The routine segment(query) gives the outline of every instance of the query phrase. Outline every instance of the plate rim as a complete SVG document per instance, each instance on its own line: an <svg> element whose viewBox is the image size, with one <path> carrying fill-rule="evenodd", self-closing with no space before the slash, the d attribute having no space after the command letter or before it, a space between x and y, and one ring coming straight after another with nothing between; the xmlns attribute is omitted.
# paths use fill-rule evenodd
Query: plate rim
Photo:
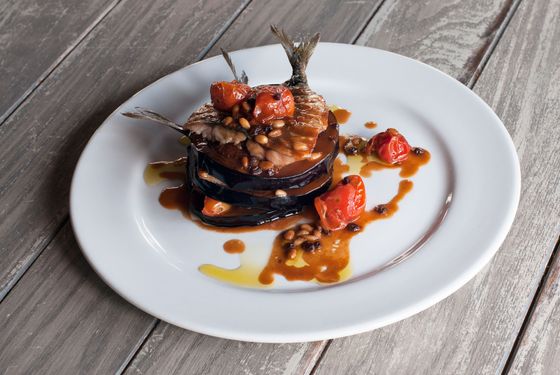
<svg viewBox="0 0 560 375"><path fill-rule="evenodd" d="M434 305L455 292L473 278L494 256L505 239L514 221L519 203L521 191L521 174L519 160L513 141L505 126L489 105L473 91L449 75L434 67L420 61L392 52L370 47L341 43L321 42L320 45L330 45L344 48L373 50L377 53L392 55L426 67L447 79L451 80L464 90L468 91L471 95L485 111L499 123L502 135L506 139L510 155L515 165L514 176L514 197L503 217L499 229L495 234L491 244L485 251L481 252L471 266L467 267L450 282L433 289L430 293L406 308L394 310L383 318L374 319L363 322L349 322L342 326L325 328L319 331L305 332L295 335L291 333L285 336L277 334L251 332L247 334L233 330L226 331L222 328L217 328L194 324L188 324L156 311L148 304L137 301L129 295L123 287L113 282L91 255L81 237L76 221L79 214L75 212L76 206L73 202L76 196L76 173L84 162L84 155L86 150L107 124L119 114L122 108L134 98L151 88L170 76L190 68L222 57L217 55L180 68L159 78L135 93L118 106L101 124L92 135L83 150L77 163L73 174L70 191L70 221L76 240L88 262L105 283L131 304L157 318L183 328L204 334L229 339L254 342L277 343L288 343L330 339L361 333L385 326L409 317L422 311ZM270 48L278 48L280 44L271 44L229 52L234 56L238 53L245 53L255 50Z"/></svg>

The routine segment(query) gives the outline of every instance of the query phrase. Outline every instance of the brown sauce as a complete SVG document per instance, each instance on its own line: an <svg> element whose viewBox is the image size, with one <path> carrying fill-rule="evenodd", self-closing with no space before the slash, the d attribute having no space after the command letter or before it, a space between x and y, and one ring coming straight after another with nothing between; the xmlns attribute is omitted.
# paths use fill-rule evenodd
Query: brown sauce
<svg viewBox="0 0 560 375"><path fill-rule="evenodd" d="M362 165L359 172L362 177L370 177L373 171L376 171L386 169L400 169L399 177L408 178L416 174L421 167L429 162L431 155L427 150L422 150L421 153L410 152L408 158L403 162L396 164L387 164L372 156L362 156Z"/></svg>
<svg viewBox="0 0 560 375"><path fill-rule="evenodd" d="M372 129L376 128L378 124L377 123L373 121L369 121L364 124L365 128L370 129Z"/></svg>
<svg viewBox="0 0 560 375"><path fill-rule="evenodd" d="M307 209L302 213L256 227L246 227L228 228L208 226L197 220L193 220L200 228L221 233L243 233L264 230L281 231L274 241L270 257L264 269L260 270L248 261L241 260L241 266L232 270L222 268L209 264L202 265L199 269L204 274L222 281L244 286L263 287L273 283L275 274L284 276L287 280L315 281L323 283L330 283L342 281L350 276L350 240L372 222L392 217L399 209L399 202L412 190L413 182L409 180L401 180L397 194L386 204L377 205L374 209L364 212L356 223L360 228L356 233L343 229L321 237L321 247L311 252L298 249L295 259L288 259L286 251L283 247L282 232L302 222L316 222L318 218L313 208ZM399 165L389 165L371 156L362 155L350 156L347 164L338 158L334 161L333 184L338 183L344 175L357 169L362 176L369 177L375 171L386 169L400 169L400 177L409 177L413 175L430 160L430 154L427 150L413 149L407 160ZM144 176L147 183L151 184L164 180L185 180L185 158L176 161L151 163L146 169ZM183 185L163 189L158 200L164 208L179 210L187 218L192 219L189 208L190 198L188 190ZM235 238L224 243L223 249L230 254L239 254L244 257L245 244ZM341 145L345 141L345 137L341 137Z"/></svg>
<svg viewBox="0 0 560 375"><path fill-rule="evenodd" d="M333 113L336 119L339 124L345 124L349 119L352 113L349 111L345 109L341 108L338 108L334 110Z"/></svg>
<svg viewBox="0 0 560 375"><path fill-rule="evenodd" d="M413 182L409 180L401 180L397 194L387 203L380 205L369 211L365 211L355 223L362 229L353 233L344 229L322 236L321 247L313 252L299 250L295 259L288 259L287 254L282 245L282 234L278 235L274 241L271 255L267 264L259 276L259 282L266 285L273 283L275 274L281 275L290 281L298 280L303 281L315 280L324 283L331 283L340 281L342 272L348 267L350 255L349 246L352 238L372 222L377 220L386 219L394 215L398 210L400 201L412 190Z"/></svg>
<svg viewBox="0 0 560 375"><path fill-rule="evenodd" d="M238 239L233 239L225 242L223 246L224 251L230 254L237 254L241 253L245 250L245 246L244 242Z"/></svg>

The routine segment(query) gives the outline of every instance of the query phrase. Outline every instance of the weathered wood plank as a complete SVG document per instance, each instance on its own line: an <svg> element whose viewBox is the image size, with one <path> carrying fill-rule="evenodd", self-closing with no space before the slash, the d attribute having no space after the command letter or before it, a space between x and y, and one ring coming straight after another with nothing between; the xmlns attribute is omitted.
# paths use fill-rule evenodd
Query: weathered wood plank
<svg viewBox="0 0 560 375"><path fill-rule="evenodd" d="M379 12L358 40L357 44L369 46L391 51L414 58L436 67L461 81L465 84L483 60L512 7L513 0L473 1L454 0L442 2L437 0L419 1L388 1L380 8Z"/></svg>
<svg viewBox="0 0 560 375"><path fill-rule="evenodd" d="M227 344L220 340L208 337L198 339L205 343L200 351L191 352L192 333L162 323L157 328L128 369L126 373L158 373L158 369L163 369L160 373L180 373L188 370L203 373L219 373L228 368L235 373L252 372L266 372L307 373L311 371L313 363L306 358L317 358L318 353L324 346L317 343L293 346L290 351L281 352L286 362L291 364L297 354L307 359L294 368L287 365L280 367L272 366L256 367L261 360L268 363L268 350L275 350L276 346L270 345L231 343ZM476 39L471 36L489 29L489 24L503 18L503 7L510 7L509 3L505 2L488 4L487 8L479 9L475 12L465 12L472 4L457 3L460 9L446 7L433 2L431 11L437 17L432 22L443 24L437 16L448 20L448 32L455 34L461 32L468 35L463 39L471 41L461 44L467 51L460 51L465 61L470 57L468 50L473 54L479 54L482 45L488 45L492 41L485 38ZM272 40L255 32L248 21L255 16L249 12L257 12L251 5L231 27L238 33L226 33L210 53L217 53L219 45L229 49L242 48L244 44L252 46L258 43L271 43ZM430 37L430 31L422 22L416 30L415 24L411 22L403 30L400 18L391 12L380 10L373 21L376 25L383 24L383 29L378 33L391 35L394 41L388 45L395 49L399 50L398 40L407 39L411 34L420 40ZM444 55L441 59L449 71L460 74L469 69L473 73L477 66L463 67L462 63L452 60L446 61ZM436 60L437 50L425 51L421 53L410 48L408 54L428 60ZM327 40L343 41L346 39L335 39L336 34L330 34L331 23L327 23L324 27L318 29ZM405 5L390 7L396 12L401 12L409 6L414 6L415 2L402 1ZM239 357L236 351L234 356L229 354L229 344L234 347L243 346L245 353L241 352ZM275 9L268 8L257 11L266 13L266 20L270 17L267 13L276 14ZM348 30L349 25L345 25L344 29L346 38L356 38ZM392 21L384 23L376 18L381 14ZM255 354L248 363L246 359L247 352ZM235 370L231 370L232 363L242 363ZM250 40L254 34L258 35L258 42ZM214 368L207 367L208 360L212 360ZM304 32L314 31L306 24ZM208 342L213 343L212 349L207 348ZM313 20L306 11L307 20ZM363 44L369 39L360 38ZM292 14L287 9L285 14ZM496 35L493 31L488 35ZM258 2L253 6L258 8ZM257 26L263 23L255 22ZM440 29L440 34L446 34ZM331 359L336 362L336 356ZM447 44L448 49L453 48ZM488 15L493 14L494 18Z"/></svg>
<svg viewBox="0 0 560 375"><path fill-rule="evenodd" d="M560 257L558 253L560 249L556 249L557 254L554 258L542 289L536 300L536 304L525 331L517 348L509 369L509 374L560 374Z"/></svg>
<svg viewBox="0 0 560 375"><path fill-rule="evenodd" d="M355 41L371 17L381 4L382 0L368 0L362 1L346 0L342 1L336 0L301 1L295 0L282 1L266 0L251 3L215 46L211 50L208 55L213 56L220 53L220 47L225 47L229 50L235 50L277 43L278 41L269 30L268 25L275 23L291 33L300 35L321 33L321 41L351 43Z"/></svg>
<svg viewBox="0 0 560 375"><path fill-rule="evenodd" d="M2 163L0 178L0 232L2 236L0 247L0 299L53 237L68 213L68 192L73 169L84 145L95 129L112 110L138 90L159 77L194 61L204 52L245 5L247 1L160 0L147 2L125 1L119 4L95 30L52 74L0 128L0 159Z"/></svg>
<svg viewBox="0 0 560 375"><path fill-rule="evenodd" d="M122 360L133 353L140 339L150 331L153 318L130 305L103 283L85 261L73 237L70 225L66 226L37 260L36 264L18 285L0 305L0 333L3 343L0 347L0 374L39 374L115 373L122 364Z"/></svg>
<svg viewBox="0 0 560 375"><path fill-rule="evenodd" d="M0 71L0 125L6 117L54 68L116 4L118 0L98 0L78 2L70 0L54 1L21 0L0 2Z"/></svg>
<svg viewBox="0 0 560 375"><path fill-rule="evenodd" d="M499 373L504 366L534 295L560 230L560 156L557 151L560 140L560 83L558 71L560 26L558 22L560 4L559 0L522 2L475 87L475 91L492 106L503 120L515 143L520 158L522 174L522 196L517 217L510 234L490 265L464 288L435 307L404 321L371 333L333 341L317 369L317 374L348 373ZM521 350L519 363L519 373L532 373L540 361L552 359L557 347L540 356L536 355L528 361ZM536 318L534 331L528 339L538 340L540 323L552 337L559 332L547 326L543 318ZM546 310L555 306L557 302L551 300L543 306L545 316ZM558 346L558 335L547 343ZM533 347L543 351L544 346Z"/></svg>
<svg viewBox="0 0 560 375"><path fill-rule="evenodd" d="M259 344L220 339L183 330L162 322L154 331L138 353L135 359L127 369L126 374L180 374L184 373L199 374L252 374L256 373L267 374L308 374L326 342L303 343L297 344Z"/></svg>

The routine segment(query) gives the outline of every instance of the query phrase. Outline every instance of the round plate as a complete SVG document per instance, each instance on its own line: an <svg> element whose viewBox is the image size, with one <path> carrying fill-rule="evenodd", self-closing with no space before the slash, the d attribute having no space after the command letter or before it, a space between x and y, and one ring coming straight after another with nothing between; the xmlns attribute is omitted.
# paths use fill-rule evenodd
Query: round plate
<svg viewBox="0 0 560 375"><path fill-rule="evenodd" d="M415 187L400 204L400 209L392 219L373 223L351 241L351 277L344 282L328 285L309 282L288 282L277 276L272 288L253 288L231 285L206 276L198 270L203 263L228 268L239 267L240 255L225 254L221 245L228 239L241 238L248 249L240 257L256 267L265 265L276 232L265 231L232 235L205 230L184 218L178 211L167 210L158 205L158 196L164 185L148 186L143 182L143 170L150 161L175 159L185 153L175 132L152 123L125 118L120 113L141 105L183 123L192 111L208 100L210 82L232 78L223 59L215 57L187 67L160 79L134 96L114 112L95 133L81 156L72 182L71 213L73 228L85 255L93 267L109 285L130 302L149 313L175 325L210 335L240 340L266 342L294 342L333 338L371 330L405 318L434 304L455 291L477 273L491 258L505 237L514 217L520 194L520 176L518 160L511 140L501 121L479 97L457 81L432 67L405 57L376 49L340 44L320 43L307 69L310 86L332 104L348 109L353 113L348 123L340 126L341 133L368 136L390 127L398 128L413 145L428 149L432 155L431 161L412 178ZM291 70L284 52L278 44L231 53L236 66L247 72L251 85L282 82L289 78ZM396 193L400 177L395 169L375 173L366 182L369 207L386 202ZM368 120L380 124L373 130L363 127ZM411 254L406 260L399 262L400 256Z"/></svg>

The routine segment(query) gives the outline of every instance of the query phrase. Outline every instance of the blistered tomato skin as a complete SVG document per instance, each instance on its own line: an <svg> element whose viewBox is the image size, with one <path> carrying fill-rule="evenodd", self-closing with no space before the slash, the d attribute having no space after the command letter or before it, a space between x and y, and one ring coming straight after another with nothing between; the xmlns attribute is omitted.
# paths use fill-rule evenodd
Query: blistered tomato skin
<svg viewBox="0 0 560 375"><path fill-rule="evenodd" d="M325 193L320 196L315 198L314 204L321 221L322 226L326 229L333 231L344 229L350 223L357 220L365 209L366 199L365 186L360 176L356 175L352 175L343 178L334 188Z"/></svg>
<svg viewBox="0 0 560 375"><path fill-rule="evenodd" d="M234 105L241 103L249 94L251 91L251 87L245 84L235 81L228 82L224 81L219 82L215 82L211 85L210 90L211 100L215 109L222 111L230 111Z"/></svg>
<svg viewBox="0 0 560 375"><path fill-rule="evenodd" d="M202 213L207 216L218 216L223 213L227 211L231 208L231 205L214 199L207 196L204 199L204 206L202 210Z"/></svg>
<svg viewBox="0 0 560 375"><path fill-rule="evenodd" d="M255 106L253 112L253 116L256 121L263 123L276 119L293 116L295 111L295 104L292 92L287 87L280 85L275 86L265 86L258 89L256 93L255 102Z"/></svg>
<svg viewBox="0 0 560 375"><path fill-rule="evenodd" d="M401 134L395 129L391 128L378 134L371 138L366 146L366 152L370 154L375 153L383 161L390 164L400 163L407 159L411 148L409 144L402 134Z"/></svg>

